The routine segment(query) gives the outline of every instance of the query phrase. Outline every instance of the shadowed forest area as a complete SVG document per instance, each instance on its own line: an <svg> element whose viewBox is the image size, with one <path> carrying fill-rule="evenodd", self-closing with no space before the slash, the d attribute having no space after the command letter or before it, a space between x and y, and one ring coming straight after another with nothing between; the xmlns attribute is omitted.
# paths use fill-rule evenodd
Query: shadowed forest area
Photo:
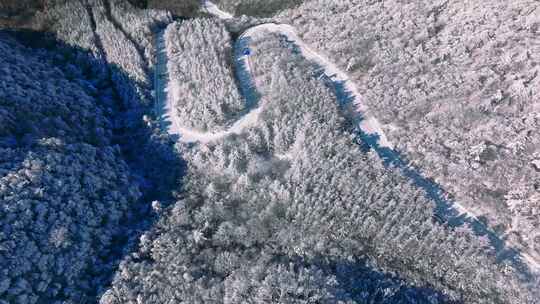
<svg viewBox="0 0 540 304"><path fill-rule="evenodd" d="M144 123L142 117L133 117L126 108L114 87L111 72L120 70L84 50L71 47L47 34L23 31L0 31L0 44L4 56L1 60L2 76L0 128L1 169L0 174L1 220L0 256L1 271L0 298L12 303L52 302L64 299L80 303L96 297L102 288L108 285L123 256L137 246L138 236L151 227L157 216L150 203L155 200L166 203L171 201L173 190L179 189L178 182L185 165L167 137ZM166 172L156 168L169 166Z"/></svg>

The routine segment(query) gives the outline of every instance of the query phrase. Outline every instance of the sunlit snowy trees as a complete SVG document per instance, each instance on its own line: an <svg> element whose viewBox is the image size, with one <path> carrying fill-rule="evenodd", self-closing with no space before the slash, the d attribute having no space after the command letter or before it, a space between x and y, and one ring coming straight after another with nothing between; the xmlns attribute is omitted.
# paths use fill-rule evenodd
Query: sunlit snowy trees
<svg viewBox="0 0 540 304"><path fill-rule="evenodd" d="M138 9L130 5L129 2L122 0L108 0L111 18L113 19L117 27L121 27L123 32L134 46L138 49L139 53L143 55L145 61L149 63L148 67L151 67L155 57L154 33L161 27L171 22L172 18L169 14L162 10L150 9Z"/></svg>
<svg viewBox="0 0 540 304"><path fill-rule="evenodd" d="M241 96L235 83L232 62L232 50L231 39L223 24L212 19L197 19L173 23L168 26L165 35L168 60L169 86L168 98L172 98L172 102L178 115L182 120L186 127L210 131L222 128L231 123L245 107L245 103Z"/></svg>
<svg viewBox="0 0 540 304"><path fill-rule="evenodd" d="M538 217L533 209L537 210L540 176L532 163L540 148L540 121L538 117L540 80L538 67L540 42L538 31L540 5L534 1L499 1L481 2L459 1L413 1L405 4L398 1L322 1L309 1L280 15L280 20L292 23L306 41L327 55L354 76L365 101L378 119L387 125L385 132L406 156L427 175L433 178L462 203L479 214L485 215L490 225L520 242L524 248L534 248L539 242L529 235L538 235L538 228L531 229ZM511 207L519 201L520 207Z"/></svg>
<svg viewBox="0 0 540 304"><path fill-rule="evenodd" d="M92 21L92 17L88 12L82 1L68 1L62 2L50 0L48 4L49 9L46 12L45 18L49 19L49 30L54 31L58 38L65 43L70 45L79 47L85 50L91 50L97 58L100 55L99 44L94 34ZM71 14L65 14L68 10Z"/></svg>

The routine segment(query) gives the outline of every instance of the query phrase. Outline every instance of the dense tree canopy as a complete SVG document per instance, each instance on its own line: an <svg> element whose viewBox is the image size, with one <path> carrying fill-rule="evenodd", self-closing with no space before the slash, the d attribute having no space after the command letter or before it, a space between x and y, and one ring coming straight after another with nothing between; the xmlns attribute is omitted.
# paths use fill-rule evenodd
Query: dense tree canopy
<svg viewBox="0 0 540 304"><path fill-rule="evenodd" d="M2 72L0 78L0 298L10 303L31 303L60 300L79 302L96 295L96 287L107 278L107 271L113 271L109 258L114 252L114 242L121 234L122 220L141 195L117 146L112 145L112 122L107 116L107 96L96 96L98 86L104 85L104 79L87 79L83 75L91 72L92 67L58 53L26 48L5 34L1 34L0 43Z"/></svg>

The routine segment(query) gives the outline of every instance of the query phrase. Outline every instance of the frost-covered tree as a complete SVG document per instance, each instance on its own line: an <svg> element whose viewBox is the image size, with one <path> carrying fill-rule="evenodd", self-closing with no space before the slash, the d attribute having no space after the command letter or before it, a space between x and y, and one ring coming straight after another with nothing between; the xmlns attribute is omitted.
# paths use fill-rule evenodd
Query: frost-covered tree
<svg viewBox="0 0 540 304"><path fill-rule="evenodd" d="M182 182L176 180L181 167L167 140L147 114L151 104L151 69L154 61L153 30L172 20L164 11L144 11L119 0L47 0L42 18L67 46L44 50L26 48L6 34L0 33L0 174L0 303L86 303L98 300L103 304L144 303L535 303L539 298L523 285L539 285L536 277L527 282L513 269L497 263L489 243L466 227L451 228L434 220L432 202L393 168L386 168L373 152L362 151L335 88L313 63L305 60L292 42L279 35L262 33L250 41L250 70L260 96L258 120L239 133L204 144L176 145L189 164ZM489 208L490 221L503 212L500 230L520 232L514 236L533 248L538 239L538 168L536 104L530 100L537 87L533 52L523 51L524 44L535 49L536 20L533 1L493 2L479 10L476 3L423 2L307 1L296 9L297 1L222 1L235 14L271 15L288 8L279 18L294 24L308 42L323 50L354 76L374 112L384 123L395 142L419 166L452 190ZM221 22L207 18L173 23L166 31L169 74L176 108L186 126L202 130L223 129L249 111L236 87L231 61L232 39ZM235 34L263 20L245 17L226 23ZM196 10L198 3L183 0L181 9ZM162 197L169 198L176 189L171 205L158 201ZM502 26L496 27L486 19L496 20Z"/></svg>
<svg viewBox="0 0 540 304"><path fill-rule="evenodd" d="M143 120L144 108L149 102L151 84L148 72L150 65L148 50L154 48L147 44L153 38L140 36L170 18L165 12L139 11L119 2L97 1L51 1L46 2L47 10L41 14L58 40L41 39L47 34L0 33L0 111L0 275L0 303L92 303L108 283L124 250L131 246L138 233L152 221L149 200L170 197L170 185L177 182L178 172L182 169L165 136L161 135L151 120ZM124 28L118 26L115 17L123 22L137 20ZM173 167L165 173L158 169L165 164ZM119 8L126 9L124 16ZM23 47L22 42L33 47Z"/></svg>
<svg viewBox="0 0 540 304"><path fill-rule="evenodd" d="M143 10L133 7L126 1L102 0L69 1L48 0L47 9L42 16L51 24L49 30L57 34L60 39L73 46L80 47L85 50L91 50L95 58L102 59L101 66L106 62L111 66L108 72L112 74L115 89L128 109L152 105L151 94L152 83L149 70L152 65L154 56L153 51L154 50L152 33L159 27L171 21L171 16L164 11L150 10Z"/></svg>
<svg viewBox="0 0 540 304"><path fill-rule="evenodd" d="M54 31L58 38L67 44L78 47L83 49L92 51L95 57L101 56L99 48L99 43L93 29L93 16L90 15L83 1L68 1L48 0L46 4L48 9L43 13L49 24L49 30Z"/></svg>
<svg viewBox="0 0 540 304"><path fill-rule="evenodd" d="M163 135L151 119L144 119L144 114L151 114L154 103L151 92L153 85L151 74L154 62L155 49L153 32L171 21L171 15L165 11L140 9L132 6L127 1L105 0L67 1L57 0L48 0L47 9L44 15L51 23L50 31L56 33L59 39L73 47L92 51L89 61L95 62L91 66L98 71L104 82L95 86L100 89L99 96L100 101L107 105L108 114L114 117L112 123L116 132L116 138L131 167L142 178L147 180L143 183L148 191L162 194L171 190L163 191L175 180L177 175L182 169L167 137ZM171 161L177 165L165 174L157 168ZM77 18L83 21L80 26ZM78 17L70 18L74 14ZM92 75L98 74L95 70Z"/></svg>

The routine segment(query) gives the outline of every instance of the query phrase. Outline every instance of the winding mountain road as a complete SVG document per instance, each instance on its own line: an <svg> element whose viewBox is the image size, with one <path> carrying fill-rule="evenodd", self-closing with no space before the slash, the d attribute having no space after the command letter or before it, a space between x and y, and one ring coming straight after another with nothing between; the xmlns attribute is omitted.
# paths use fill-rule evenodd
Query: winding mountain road
<svg viewBox="0 0 540 304"><path fill-rule="evenodd" d="M472 226L480 227L478 231L488 235L501 255L511 247L519 247L510 241L504 241L478 219L476 214L458 202L450 202L444 199L438 190L427 190L425 188L433 187L432 183L401 160L399 153L393 150L393 146L386 136L378 120L369 115L369 110L360 95L354 83L350 79L347 74L326 58L307 45L296 33L292 26L284 24L266 23L249 28L239 37L238 41L249 41L253 38L270 33L275 33L283 35L297 47L305 59L312 61L322 68L326 77L332 82L343 84L342 90L350 97L358 115L358 127L363 136L369 140L379 155L389 163L405 171L405 175L412 179L415 184L426 191L428 196L435 196L434 201L441 210L452 210L446 214L442 214L448 219L462 218L461 224L468 223ZM245 128L257 123L259 115L265 105L263 101L250 110L226 130L217 132L203 132L183 127L180 122L174 106L174 100L178 100L180 92L168 89L167 56L162 31L157 38L157 65L155 78L156 100L159 115L165 128L169 133L178 135L183 142L196 142L205 143L219 139L229 135L241 133ZM532 252L520 251L516 262L515 257L507 258L518 264L520 263L519 258L533 271L540 271L540 256ZM249 78L251 71L250 52L237 51L235 63L238 70ZM234 18L231 14L222 11L214 4L208 1L203 1L203 10L216 17L224 20ZM251 79L249 84L239 76L239 81L242 91L247 92L253 85L256 90L256 79ZM249 43L243 45L237 44L235 48L241 47L249 49Z"/></svg>
<svg viewBox="0 0 540 304"><path fill-rule="evenodd" d="M301 53L306 59L314 62L323 68L324 73L332 82L342 82L347 92L354 98L353 102L357 111L363 118L359 124L360 129L367 134L377 135L379 139L379 145L389 148L393 148L384 133L379 122L373 117L367 115L368 109L362 101L357 89L346 73L342 71L327 59L312 49L299 38L292 26L284 24L267 23L255 26L250 28L240 35L239 40L249 41L253 38L270 33L276 33L285 36L298 47ZM232 134L239 134L244 129L256 123L259 115L265 104L260 104L238 120L226 130L215 132L205 132L183 127L175 111L174 101L179 99L180 92L173 88L168 88L169 81L166 69L167 61L163 31L158 36L158 67L159 73L156 77L157 81L156 88L161 88L162 92L156 92L156 98L163 106L160 115L169 125L167 129L170 134L179 135L182 142L198 142L205 143L219 139ZM221 19L230 19L234 16L220 10L215 4L205 0L203 7L208 13ZM242 52L237 52L236 69L245 69L243 73L251 75L250 65L251 67L250 56ZM240 86L251 86L247 84L240 81Z"/></svg>

